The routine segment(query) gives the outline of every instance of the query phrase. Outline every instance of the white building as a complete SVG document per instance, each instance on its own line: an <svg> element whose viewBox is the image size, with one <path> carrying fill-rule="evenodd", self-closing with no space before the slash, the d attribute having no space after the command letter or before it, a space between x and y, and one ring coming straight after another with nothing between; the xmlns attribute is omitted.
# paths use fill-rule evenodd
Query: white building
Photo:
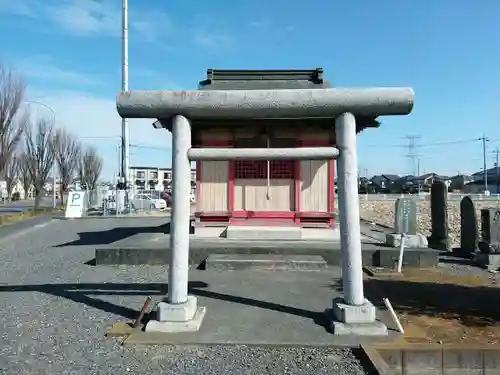
<svg viewBox="0 0 500 375"><path fill-rule="evenodd" d="M170 188L172 177L172 168L164 168L148 166L131 166L129 178L130 184L133 189L142 190L142 189L149 190L169 190ZM191 169L191 184L194 189L196 185L196 169Z"/></svg>

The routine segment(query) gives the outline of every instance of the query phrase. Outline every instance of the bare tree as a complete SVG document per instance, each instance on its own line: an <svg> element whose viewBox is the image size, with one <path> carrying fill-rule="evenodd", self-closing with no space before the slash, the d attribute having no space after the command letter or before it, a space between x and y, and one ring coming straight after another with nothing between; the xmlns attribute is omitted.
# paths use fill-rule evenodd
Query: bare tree
<svg viewBox="0 0 500 375"><path fill-rule="evenodd" d="M29 159L27 154L26 152L22 152L18 158L19 162L19 180L20 180L23 187L24 193L24 199L28 199L29 192L31 188L33 185L33 181L29 172L28 167L29 163Z"/></svg>
<svg viewBox="0 0 500 375"><path fill-rule="evenodd" d="M12 195L15 184L18 182L19 178L20 161L18 155L13 155L8 161L6 167L5 174L6 188L9 202L12 198Z"/></svg>
<svg viewBox="0 0 500 375"><path fill-rule="evenodd" d="M98 180L102 171L103 161L97 152L95 148L89 147L82 153L79 165L79 169L78 174L80 179L80 183L85 186L87 190L94 190L96 186Z"/></svg>
<svg viewBox="0 0 500 375"><path fill-rule="evenodd" d="M29 121L28 111L21 111L25 90L25 86L21 79L15 75L12 71L5 68L0 64L0 175L5 176L5 172L10 159L14 154L17 146L21 140L24 131Z"/></svg>
<svg viewBox="0 0 500 375"><path fill-rule="evenodd" d="M67 192L70 185L73 181L81 159L81 145L75 136L63 129L58 129L55 134L54 145L55 159L58 166L60 177L60 187L61 205L64 205L64 196Z"/></svg>
<svg viewBox="0 0 500 375"><path fill-rule="evenodd" d="M50 172L55 160L54 143L55 134L53 123L48 121L44 118L37 119L34 129L30 126L26 130L25 140L26 154L27 170L32 180L36 195L35 200L35 210L40 207L41 200L44 186L46 184Z"/></svg>

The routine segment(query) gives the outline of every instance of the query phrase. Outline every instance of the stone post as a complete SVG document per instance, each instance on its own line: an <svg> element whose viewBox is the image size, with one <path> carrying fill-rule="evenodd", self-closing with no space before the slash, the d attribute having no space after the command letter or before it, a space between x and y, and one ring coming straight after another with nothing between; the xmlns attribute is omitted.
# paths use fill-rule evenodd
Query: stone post
<svg viewBox="0 0 500 375"><path fill-rule="evenodd" d="M172 125L172 210L171 218L170 257L168 275L168 296L167 300L159 303L157 307L157 319L149 321L146 327L146 331L174 332L181 332L198 331L206 311L204 307L197 307L197 297L188 295L189 249L190 223L190 195L191 165L188 156L188 152L191 147L191 129L189 120L182 116L178 115L173 118Z"/></svg>
<svg viewBox="0 0 500 375"><path fill-rule="evenodd" d="M358 176L356 146L356 121L354 115L350 113L344 113L336 119L335 129L337 146L340 152L340 156L337 162L338 189L340 236L342 259L342 276L344 295L344 303L358 306L364 304L362 258L361 245L360 222L358 188Z"/></svg>
<svg viewBox="0 0 500 375"><path fill-rule="evenodd" d="M342 262L342 276L343 298L337 298L333 300L333 309L328 311L330 318L330 329L336 335L360 335L364 336L379 335L387 335L387 327L376 320L376 310L373 304L364 298L363 283L362 255L360 225L356 140L356 119L352 113L344 113L337 118L335 124L336 143L340 154L337 161L340 239Z"/></svg>
<svg viewBox="0 0 500 375"><path fill-rule="evenodd" d="M191 147L191 126L189 120L182 116L175 116L172 125L172 196L171 227L170 245L171 251L169 274L168 302L174 304L181 304L187 302L188 284L189 256L190 205L190 197L191 165L188 156L188 152Z"/></svg>

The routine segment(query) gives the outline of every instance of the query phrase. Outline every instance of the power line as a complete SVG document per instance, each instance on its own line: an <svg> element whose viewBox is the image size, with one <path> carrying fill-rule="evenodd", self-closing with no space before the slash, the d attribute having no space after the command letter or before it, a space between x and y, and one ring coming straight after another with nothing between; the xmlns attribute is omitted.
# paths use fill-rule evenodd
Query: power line
<svg viewBox="0 0 500 375"><path fill-rule="evenodd" d="M480 138L475 138L462 140L442 141L426 143L419 143L418 148L430 147L437 146L443 146L459 144L468 143L475 143L481 141L483 137L478 137ZM384 148L408 148L408 144L396 144L394 145L384 145ZM374 148L380 148L380 144L376 145L369 145L363 147ZM500 142L500 139L490 139L489 142Z"/></svg>

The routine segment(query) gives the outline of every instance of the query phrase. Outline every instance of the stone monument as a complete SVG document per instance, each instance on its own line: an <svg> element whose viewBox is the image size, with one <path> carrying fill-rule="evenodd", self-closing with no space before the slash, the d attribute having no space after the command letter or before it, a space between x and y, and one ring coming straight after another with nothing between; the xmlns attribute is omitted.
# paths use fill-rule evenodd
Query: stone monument
<svg viewBox="0 0 500 375"><path fill-rule="evenodd" d="M455 250L454 251L455 255L466 258L470 258L474 255L478 248L478 239L477 218L475 206L470 196L466 196L461 200L460 207L460 215L461 221L460 234L461 232L460 241L460 248Z"/></svg>
<svg viewBox="0 0 500 375"><path fill-rule="evenodd" d="M422 234L417 232L418 221L417 220L417 211L416 202L410 198L400 198L396 200L395 207L395 216L394 233L388 234L386 236L386 244L393 247L399 247L401 242L402 235L405 234L405 247L414 248L427 248L428 245L426 237Z"/></svg>
<svg viewBox="0 0 500 375"><path fill-rule="evenodd" d="M489 269L489 270L496 271L500 268L500 210L493 208L481 209L481 239L478 245L479 251L476 255L476 263Z"/></svg>
<svg viewBox="0 0 500 375"><path fill-rule="evenodd" d="M444 250L448 251L451 250L449 235L448 208L448 185L443 181L435 181L431 187L431 203L430 207L431 213L431 226L432 224L431 235L428 239L429 247L439 250Z"/></svg>

